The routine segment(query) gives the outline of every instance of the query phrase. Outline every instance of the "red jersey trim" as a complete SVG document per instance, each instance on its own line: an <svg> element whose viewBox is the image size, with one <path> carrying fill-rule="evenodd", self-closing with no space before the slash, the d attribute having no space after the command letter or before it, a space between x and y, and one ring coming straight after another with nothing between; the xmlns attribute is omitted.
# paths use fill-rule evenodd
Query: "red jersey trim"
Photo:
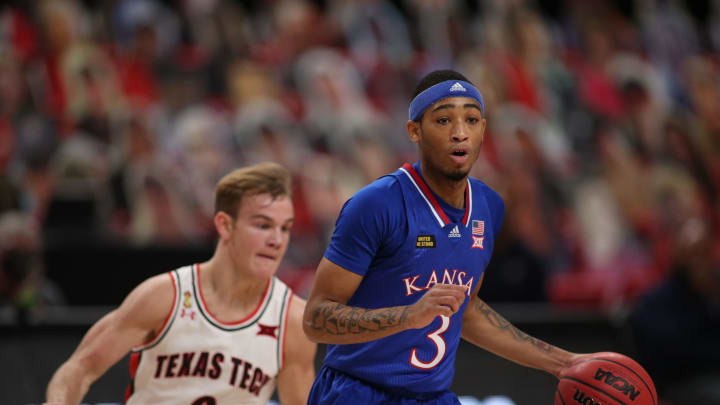
<svg viewBox="0 0 720 405"><path fill-rule="evenodd" d="M124 398L124 401L126 404L130 397L134 394L135 390L135 377L141 360L142 352L133 352L130 356L130 382L127 387Z"/></svg>
<svg viewBox="0 0 720 405"><path fill-rule="evenodd" d="M266 307L271 295L272 277L268 281L263 296L254 310L249 315L242 319L237 321L227 322L217 319L208 308L204 298L199 276L200 265L196 264L193 269L195 275L194 280L197 290L200 304L202 312L207 315L208 320L220 326L235 328L247 326L255 321L259 318L259 313L262 308Z"/></svg>
<svg viewBox="0 0 720 405"><path fill-rule="evenodd" d="M472 194L471 183L468 177L467 184L465 194L465 200L466 206L465 213L461 222L467 227L469 226L471 216L472 208Z"/></svg>
<svg viewBox="0 0 720 405"><path fill-rule="evenodd" d="M442 208L437 201L429 187L413 167L409 163L404 163L402 168L410 175L418 189L429 203L434 213L439 216L443 223L442 226L449 224L451 222ZM462 222L466 226L468 225L471 212L471 191L469 179L467 179L465 194L465 210Z"/></svg>

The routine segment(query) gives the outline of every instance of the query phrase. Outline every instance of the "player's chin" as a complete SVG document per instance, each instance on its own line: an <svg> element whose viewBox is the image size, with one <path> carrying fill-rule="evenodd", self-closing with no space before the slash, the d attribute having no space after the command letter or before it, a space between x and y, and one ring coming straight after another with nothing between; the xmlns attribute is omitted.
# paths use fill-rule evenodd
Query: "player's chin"
<svg viewBox="0 0 720 405"><path fill-rule="evenodd" d="M275 268L269 269L264 269L266 268L260 269L255 269L255 271L253 271L254 276L258 278L270 278L275 275L277 268L276 266Z"/></svg>
<svg viewBox="0 0 720 405"><path fill-rule="evenodd" d="M471 169L467 168L460 166L462 167L456 167L452 169L448 170L444 173L447 178L451 180L458 181L464 180L469 174L470 170Z"/></svg>
<svg viewBox="0 0 720 405"><path fill-rule="evenodd" d="M252 272L255 276L260 277L270 277L274 275L278 267L278 263L254 263Z"/></svg>

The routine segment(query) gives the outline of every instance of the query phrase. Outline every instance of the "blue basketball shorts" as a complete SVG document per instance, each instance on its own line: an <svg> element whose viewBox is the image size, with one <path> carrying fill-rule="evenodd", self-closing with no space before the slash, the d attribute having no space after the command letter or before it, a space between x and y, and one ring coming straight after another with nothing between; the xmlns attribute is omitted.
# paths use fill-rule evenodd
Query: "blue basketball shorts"
<svg viewBox="0 0 720 405"><path fill-rule="evenodd" d="M428 393L392 392L385 389L355 378L344 373L324 365L321 369L311 389L307 404L312 405L366 405L370 404L401 405L437 405L461 405L455 394L447 390L438 392Z"/></svg>

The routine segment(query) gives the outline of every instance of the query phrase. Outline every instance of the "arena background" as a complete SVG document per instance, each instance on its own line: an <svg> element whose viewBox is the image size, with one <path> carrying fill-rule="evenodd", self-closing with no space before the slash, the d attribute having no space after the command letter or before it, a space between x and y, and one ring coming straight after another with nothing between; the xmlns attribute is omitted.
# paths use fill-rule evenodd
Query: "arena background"
<svg viewBox="0 0 720 405"><path fill-rule="evenodd" d="M408 103L417 80L432 69L452 68L464 73L484 94L488 127L482 153L471 174L500 192L506 204L505 220L480 295L521 330L575 352L620 351L637 359L653 375L663 405L720 405L720 199L720 2L713 0L336 0L58 0L0 2L0 330L0 404L40 404L51 373L67 358L92 323L117 305L144 278L210 257L214 246L213 191L219 177L234 167L270 159L286 165L293 172L296 218L290 249L277 275L305 297L343 202L362 186L417 156L405 133ZM482 400L501 394L518 405L552 403L556 379L462 344L458 354L454 391ZM120 403L129 378L126 358L91 387L86 403Z"/></svg>

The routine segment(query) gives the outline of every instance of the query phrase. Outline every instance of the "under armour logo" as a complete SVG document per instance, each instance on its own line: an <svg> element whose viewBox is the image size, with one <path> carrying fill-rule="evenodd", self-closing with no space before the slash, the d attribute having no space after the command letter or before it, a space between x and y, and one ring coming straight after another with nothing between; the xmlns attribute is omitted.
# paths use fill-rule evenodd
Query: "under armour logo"
<svg viewBox="0 0 720 405"><path fill-rule="evenodd" d="M485 250L484 249L483 243L484 241L484 237L480 237L472 235L473 241L472 248L477 248Z"/></svg>
<svg viewBox="0 0 720 405"><path fill-rule="evenodd" d="M181 318L184 318L186 315L190 317L191 320L194 320L195 315L195 311L186 310L185 308L182 308L181 314Z"/></svg>
<svg viewBox="0 0 720 405"><path fill-rule="evenodd" d="M449 91L452 92L461 91L463 92L467 91L459 82L455 82L450 88Z"/></svg>
<svg viewBox="0 0 720 405"><path fill-rule="evenodd" d="M258 323L258 325L260 329L257 333L256 335L266 335L277 339L276 331L278 330L279 326L280 325L271 326L265 325Z"/></svg>

